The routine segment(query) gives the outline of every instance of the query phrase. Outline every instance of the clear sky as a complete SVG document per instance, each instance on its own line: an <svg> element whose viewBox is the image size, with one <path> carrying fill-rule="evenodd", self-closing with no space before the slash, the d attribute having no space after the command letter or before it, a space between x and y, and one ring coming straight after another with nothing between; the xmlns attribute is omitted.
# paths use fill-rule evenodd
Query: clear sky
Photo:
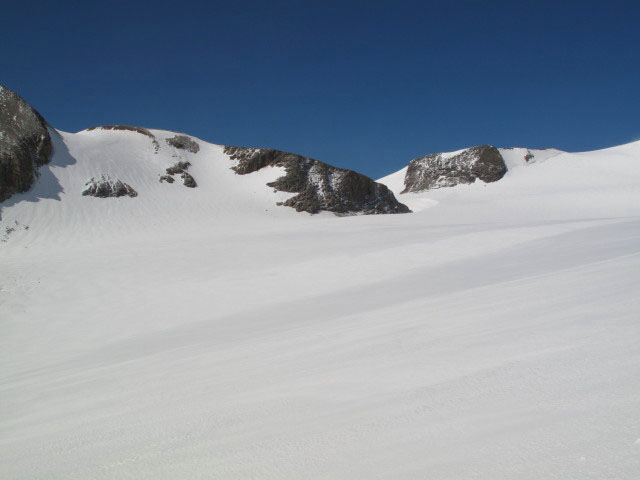
<svg viewBox="0 0 640 480"><path fill-rule="evenodd" d="M4 1L0 10L0 82L17 91L59 129L72 132L100 124L126 124L182 131L219 144L270 147L300 153L377 178L400 168L415 156L485 143L501 146L554 147L571 151L597 149L640 139L640 2L588 1L333 2L227 1L223 2L23 1Z"/></svg>

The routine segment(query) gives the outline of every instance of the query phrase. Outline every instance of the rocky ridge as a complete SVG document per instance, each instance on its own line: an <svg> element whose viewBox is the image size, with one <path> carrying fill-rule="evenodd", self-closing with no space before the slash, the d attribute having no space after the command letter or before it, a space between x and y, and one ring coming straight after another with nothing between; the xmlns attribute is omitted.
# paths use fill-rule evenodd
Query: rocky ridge
<svg viewBox="0 0 640 480"><path fill-rule="evenodd" d="M280 204L313 214L323 211L328 211L338 214L349 214L360 213L367 214L406 213L410 211L405 205L397 201L392 192L384 185L377 183L368 177L353 171L340 168L303 156L272 149L263 149L239 147L225 147L224 152L233 160L237 162L233 169L239 175L249 174L268 166L278 166L286 169L286 174L275 181L266 184L276 190L298 194Z"/></svg>
<svg viewBox="0 0 640 480"><path fill-rule="evenodd" d="M157 153L160 147L159 143L156 138L154 134L150 132L147 128L125 125L109 125L105 126L97 126L88 128L84 131L103 130L129 131L141 134L146 136L150 138L152 142L154 149L155 153Z"/></svg>

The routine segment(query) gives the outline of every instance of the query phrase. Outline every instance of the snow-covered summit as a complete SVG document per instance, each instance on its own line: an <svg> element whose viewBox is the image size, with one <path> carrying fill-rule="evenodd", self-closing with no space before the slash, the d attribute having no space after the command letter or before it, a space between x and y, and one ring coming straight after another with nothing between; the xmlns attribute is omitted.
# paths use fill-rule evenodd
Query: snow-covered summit
<svg viewBox="0 0 640 480"><path fill-rule="evenodd" d="M427 188L416 191L407 191L407 180L411 178L411 165L378 180L389 187L399 199L415 212L429 209L429 216L434 221L497 221L511 219L515 221L605 217L610 215L623 216L640 214L640 141L615 147L589 152L570 153L554 149L502 148L496 149L504 163L504 173L498 178L487 182L478 176L470 181L456 183L450 179L447 185L441 180L438 188ZM444 158L461 159L463 150L449 154L437 154ZM443 173L457 175L464 166ZM467 162L469 172L473 166L473 162ZM438 177L442 172L432 169Z"/></svg>
<svg viewBox="0 0 640 480"><path fill-rule="evenodd" d="M77 133L59 132L50 127L40 115L11 90L0 87L0 229L17 222L31 227L22 236L34 238L38 235L66 236L83 222L83 235L101 234L102 230L128 232L145 228L153 230L170 224L177 228L189 228L204 221L218 224L232 218L245 223L255 216L264 223L275 217L290 218L293 212L287 206L310 213L329 212L340 214L404 213L408 211L386 187L363 175L297 155L265 149L231 149L180 133L122 125L92 127ZM237 153L252 151L254 158L277 155L277 161L265 162L248 171L236 168L243 160ZM11 239L21 236L12 231Z"/></svg>
<svg viewBox="0 0 640 480"><path fill-rule="evenodd" d="M297 210L311 213L330 212L341 214L403 213L408 211L387 188L362 175L298 155L264 149L241 149L212 144L185 134L123 125L92 127L77 133L59 132L50 127L39 114L13 92L3 87L0 93L2 108L0 123L0 201L0 228L12 231L1 238L3 242L32 240L42 235L60 239L82 231L82 236L103 238L103 232L129 234L136 231L160 231L170 225L175 229L193 229L208 221L212 224L268 222L275 218L292 218ZM256 163L250 170L236 167L246 164L247 151L255 158L274 157L274 161ZM10 227L16 223L30 226L20 233Z"/></svg>

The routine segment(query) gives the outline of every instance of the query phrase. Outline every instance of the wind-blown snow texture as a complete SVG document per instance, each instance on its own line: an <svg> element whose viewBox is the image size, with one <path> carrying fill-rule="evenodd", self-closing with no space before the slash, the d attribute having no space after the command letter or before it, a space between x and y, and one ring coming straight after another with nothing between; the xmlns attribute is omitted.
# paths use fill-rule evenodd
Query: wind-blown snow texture
<svg viewBox="0 0 640 480"><path fill-rule="evenodd" d="M600 479L637 480L640 465L640 143L580 154L522 149L500 150L509 171L500 181L403 194L405 170L381 179L415 214L337 217L327 212L312 216L274 205L295 196L265 186L287 174L282 166L237 176L223 148L196 139L198 152L170 145L175 132L149 131L158 145L157 154L149 136L132 130L94 130L52 137L55 154L31 190L2 203L0 260L0 478L4 479L301 479ZM133 186L139 196L101 199L81 195L86 180L103 174ZM158 181L177 162L187 162L199 188Z"/></svg>

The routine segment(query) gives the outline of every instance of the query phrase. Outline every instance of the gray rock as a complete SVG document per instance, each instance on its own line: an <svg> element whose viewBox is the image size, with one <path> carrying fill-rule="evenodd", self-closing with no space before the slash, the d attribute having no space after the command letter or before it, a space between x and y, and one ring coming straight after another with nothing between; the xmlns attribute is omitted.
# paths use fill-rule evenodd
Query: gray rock
<svg viewBox="0 0 640 480"><path fill-rule="evenodd" d="M187 136L183 135L175 135L175 136L165 140L168 144L178 149L186 150L192 153L196 153L200 150L199 144Z"/></svg>
<svg viewBox="0 0 640 480"><path fill-rule="evenodd" d="M183 183L186 187L193 188L197 187L197 184L193 176L188 173L187 170L192 165L188 162L180 161L172 166L166 169L166 175L160 177L160 182L166 181L168 183L173 183L174 181L173 175L181 174L180 175L183 181Z"/></svg>
<svg viewBox="0 0 640 480"><path fill-rule="evenodd" d="M186 187L193 188L197 187L197 184L194 178L188 172L184 171L183 173L182 171L181 178L183 179L183 183Z"/></svg>
<svg viewBox="0 0 640 480"><path fill-rule="evenodd" d="M131 186L117 179L113 180L107 175L102 174L98 179L92 178L85 184L85 188L82 193L83 196L92 196L100 198L120 197L123 196L136 197L138 194Z"/></svg>
<svg viewBox="0 0 640 480"><path fill-rule="evenodd" d="M191 165L189 162L181 161L173 165L174 166L168 167L165 172L169 175L173 175L185 172Z"/></svg>
<svg viewBox="0 0 640 480"><path fill-rule="evenodd" d="M17 94L4 86L0 86L0 203L16 193L27 192L38 175L38 168L49 162L53 152L52 142L47 128L47 124L43 117Z"/></svg>
<svg viewBox="0 0 640 480"><path fill-rule="evenodd" d="M415 192L438 188L451 187L460 184L469 184L474 182L478 179L487 183L499 180L506 174L507 168L503 158L497 148L487 145L483 145L466 149L456 154L446 154L440 153L432 154L412 160L409 164L405 178L405 188L402 193Z"/></svg>
<svg viewBox="0 0 640 480"><path fill-rule="evenodd" d="M276 190L297 193L297 195L280 204L294 208L298 211L305 211L313 214L322 211L329 211L338 214L351 214L358 213L371 214L394 213L406 213L410 211L406 206L397 201L392 192L385 186L365 176L350 170L341 169L319 161L298 155L271 149L261 149L238 147L225 147L224 152L238 163L232 169L240 175L251 173L267 166L279 166L285 168L286 174L275 181L267 184Z"/></svg>

